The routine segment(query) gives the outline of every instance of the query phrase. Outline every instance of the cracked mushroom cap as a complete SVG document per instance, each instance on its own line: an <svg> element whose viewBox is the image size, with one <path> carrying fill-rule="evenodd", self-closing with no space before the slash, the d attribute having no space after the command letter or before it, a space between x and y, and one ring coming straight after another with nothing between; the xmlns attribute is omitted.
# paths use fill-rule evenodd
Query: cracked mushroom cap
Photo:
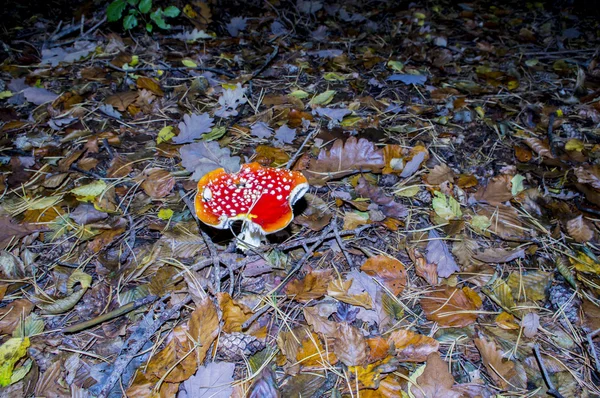
<svg viewBox="0 0 600 398"><path fill-rule="evenodd" d="M240 172L229 174L222 168L210 172L203 176L198 183L198 190L195 200L195 210L198 217L202 222L220 229L228 228L231 223L236 220L244 220L265 235L278 231L286 227L293 219L292 205L306 193L309 187L307 180L300 172L261 166L258 162L241 165Z"/></svg>

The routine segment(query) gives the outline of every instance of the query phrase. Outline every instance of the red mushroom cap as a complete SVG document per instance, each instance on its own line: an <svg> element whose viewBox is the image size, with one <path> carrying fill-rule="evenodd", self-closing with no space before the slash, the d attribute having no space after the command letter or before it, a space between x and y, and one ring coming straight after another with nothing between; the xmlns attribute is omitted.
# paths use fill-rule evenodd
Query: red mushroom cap
<svg viewBox="0 0 600 398"><path fill-rule="evenodd" d="M229 175L221 168L208 173L202 177L198 183L198 190L195 200L195 208L198 218L205 223L214 227L223 229L228 227L233 220L245 220L263 234L273 233L286 227L293 219L292 205L305 194L309 186L305 177L299 172L262 166L257 162L242 165L240 171Z"/></svg>

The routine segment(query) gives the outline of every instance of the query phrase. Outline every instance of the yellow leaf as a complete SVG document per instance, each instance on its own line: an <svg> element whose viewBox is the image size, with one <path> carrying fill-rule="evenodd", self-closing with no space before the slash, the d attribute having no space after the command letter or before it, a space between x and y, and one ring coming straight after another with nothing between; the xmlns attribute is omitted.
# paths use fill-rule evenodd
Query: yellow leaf
<svg viewBox="0 0 600 398"><path fill-rule="evenodd" d="M348 291L352 285L354 279L350 279L346 281L342 281L336 278L329 283L327 290L327 294L332 297L340 301L353 305L360 306L367 309L373 309L373 302L368 292L364 292L358 295L350 295Z"/></svg>
<svg viewBox="0 0 600 398"><path fill-rule="evenodd" d="M342 81L346 80L346 77L340 74L333 72L327 72L323 77L325 80L330 81Z"/></svg>
<svg viewBox="0 0 600 398"><path fill-rule="evenodd" d="M359 116L347 116L349 117L345 117L340 124L343 127L351 127L355 125L361 121L363 119Z"/></svg>
<svg viewBox="0 0 600 398"><path fill-rule="evenodd" d="M389 61L387 64L388 67L395 71L400 72L403 70L404 66L404 65L402 62L398 61Z"/></svg>
<svg viewBox="0 0 600 398"><path fill-rule="evenodd" d="M132 58L131 63L130 61L129 66L136 66L139 62L139 56L137 55L133 55Z"/></svg>
<svg viewBox="0 0 600 398"><path fill-rule="evenodd" d="M328 90L316 96L311 99L310 103L314 105L325 105L331 102L337 91L333 90Z"/></svg>
<svg viewBox="0 0 600 398"><path fill-rule="evenodd" d="M3 99L11 97L14 94L10 91L7 90L5 91L0 92L0 99Z"/></svg>
<svg viewBox="0 0 600 398"><path fill-rule="evenodd" d="M300 99L304 99L308 97L309 95L308 93L302 90L293 90L289 95L296 98Z"/></svg>
<svg viewBox="0 0 600 398"><path fill-rule="evenodd" d="M157 144L161 144L160 143L169 141L169 140L176 135L173 132L173 127L171 126L165 126L159 131L157 139Z"/></svg>
<svg viewBox="0 0 600 398"><path fill-rule="evenodd" d="M419 185L414 185L412 186L407 186L403 187L398 190L393 192L395 196L406 197L414 197L420 190L420 189Z"/></svg>
<svg viewBox="0 0 600 398"><path fill-rule="evenodd" d="M159 219L164 220L168 220L172 217L174 213L173 210L169 209L161 209L160 211L159 209L158 215L157 215Z"/></svg>
<svg viewBox="0 0 600 398"><path fill-rule="evenodd" d="M570 151L577 151L581 152L584 148L584 145L582 141L578 139L570 139L565 145L565 150Z"/></svg>
<svg viewBox="0 0 600 398"><path fill-rule="evenodd" d="M184 14L191 19L195 19L198 15L194 9L192 8L190 4L188 4L184 6L183 11Z"/></svg>
<svg viewBox="0 0 600 398"><path fill-rule="evenodd" d="M23 338L9 338L0 348L0 386L4 387L11 384L11 378L15 365L20 359L26 355L27 349L30 345L30 341L28 337Z"/></svg>
<svg viewBox="0 0 600 398"><path fill-rule="evenodd" d="M600 274L600 264L595 262L583 252L578 252L576 259L570 257L569 259L574 266L577 271L598 274Z"/></svg>
<svg viewBox="0 0 600 398"><path fill-rule="evenodd" d="M102 194L106 190L107 184L102 180L98 180L88 184L74 188L70 192L77 196L77 199L81 201L90 201Z"/></svg>
<svg viewBox="0 0 600 398"><path fill-rule="evenodd" d="M197 67L197 64L194 62L188 59L185 59L181 61L183 65L190 68L194 68Z"/></svg>

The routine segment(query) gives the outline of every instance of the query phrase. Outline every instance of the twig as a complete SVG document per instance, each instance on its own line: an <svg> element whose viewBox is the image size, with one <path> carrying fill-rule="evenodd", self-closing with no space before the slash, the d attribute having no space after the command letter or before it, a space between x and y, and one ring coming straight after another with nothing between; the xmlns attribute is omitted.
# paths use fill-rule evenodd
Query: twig
<svg viewBox="0 0 600 398"><path fill-rule="evenodd" d="M112 69L116 70L120 72L127 73L145 71L159 71L157 70L166 71L182 71L199 70L208 71L226 76L230 78L234 78L237 76L221 69L214 68L202 66L190 67L145 67L126 69L121 68L114 65L110 63L106 63L106 66Z"/></svg>
<svg viewBox="0 0 600 398"><path fill-rule="evenodd" d="M131 215L127 214L129 225L130 230L129 231L129 237L123 252L119 258L119 261L121 264L125 262L129 256L132 251L133 253L133 248L135 244L136 238L136 227L134 224L133 219ZM121 209L125 215L126 209L121 205Z"/></svg>
<svg viewBox="0 0 600 398"><path fill-rule="evenodd" d="M557 156L556 143L556 137L554 133L553 132L553 125L555 120L556 114L555 112L552 112L549 117L547 133L550 148L552 155L556 157Z"/></svg>
<svg viewBox="0 0 600 398"><path fill-rule="evenodd" d="M105 137L102 141L102 145L109 155L111 159L113 159L115 155L114 152L110 146L107 139Z"/></svg>
<svg viewBox="0 0 600 398"><path fill-rule="evenodd" d="M132 334L124 344L124 349L115 362L112 372L106 380L97 398L106 398L114 386L120 379L124 372L126 367L142 348L149 339L170 319L185 305L192 301L192 298L189 294L185 299L175 305L167 311L160 312L160 314L150 327L143 331L142 336L136 341L137 330ZM144 326L138 326L141 328Z"/></svg>
<svg viewBox="0 0 600 398"><path fill-rule="evenodd" d="M253 79L257 77L275 58L278 54L279 48L278 46L274 46L274 48L272 52L266 60L264 64L258 69L253 73L251 79Z"/></svg>
<svg viewBox="0 0 600 398"><path fill-rule="evenodd" d="M277 246L277 249L282 251L287 250L301 246L305 247L305 245L323 240L331 239L336 237L335 233L328 233L327 235L323 236L320 235L316 237L299 239L291 242L283 243ZM355 228L357 229L339 231L339 235L342 237L354 235L359 235L363 231L368 228L373 227L373 224L368 224Z"/></svg>
<svg viewBox="0 0 600 398"><path fill-rule="evenodd" d="M548 388L547 394L556 398L564 398L560 393L554 386L552 382L544 365L542 357L539 348L539 344L534 344L533 348L534 354L541 370L543 378Z"/></svg>
<svg viewBox="0 0 600 398"><path fill-rule="evenodd" d="M94 318L68 327L63 329L63 333L72 333L80 331L104 322L113 319L130 312L138 308L156 301L160 297L152 295L150 295L136 300L114 310L100 316Z"/></svg>
<svg viewBox="0 0 600 398"><path fill-rule="evenodd" d="M597 373L600 374L600 361L593 341L593 337L599 334L600 334L600 329L597 329L586 336L587 342L588 340L589 348L590 352L595 361L595 365Z"/></svg>
<svg viewBox="0 0 600 398"><path fill-rule="evenodd" d="M202 228L198 219L195 212L195 208L190 199L186 195L184 191L180 187L179 192L180 196L190 211L192 215L198 224L199 230L202 237L206 244L210 254L213 266L214 266L213 273L215 288L216 292L220 292L220 274L219 270L220 266L220 262L218 256L218 251L214 243L208 235ZM229 282L232 284L235 282L233 280Z"/></svg>
<svg viewBox="0 0 600 398"><path fill-rule="evenodd" d="M284 279L272 293L277 294L280 292L302 267L307 260L313 255L317 247L321 245L326 238L329 233L334 229L333 224L330 224L316 239L314 243L298 262L295 265L286 276Z"/></svg>
<svg viewBox="0 0 600 398"><path fill-rule="evenodd" d="M336 216L332 223L335 237L340 249L345 257L348 264L351 269L355 268L354 267L354 264L346 249L339 232L337 226L337 216Z"/></svg>
<svg viewBox="0 0 600 398"><path fill-rule="evenodd" d="M291 168L300 156L303 149L307 144L309 140L313 138L320 130L319 128L316 128L309 133L299 148L294 155L288 162L286 167L287 169L291 169Z"/></svg>

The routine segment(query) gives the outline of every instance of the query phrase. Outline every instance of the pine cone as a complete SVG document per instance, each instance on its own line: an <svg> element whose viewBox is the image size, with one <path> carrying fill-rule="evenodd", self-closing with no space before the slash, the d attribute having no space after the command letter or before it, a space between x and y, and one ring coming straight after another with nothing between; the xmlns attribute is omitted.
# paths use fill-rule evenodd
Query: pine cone
<svg viewBox="0 0 600 398"><path fill-rule="evenodd" d="M234 332L230 334L223 334L219 337L219 341L217 349L217 356L223 360L230 362L235 362L252 355L266 347L265 343L254 336L238 332Z"/></svg>
<svg viewBox="0 0 600 398"><path fill-rule="evenodd" d="M551 302L553 310L559 310L560 307L564 312L567 319L573 324L579 324L579 317L578 313L581 302L578 296L573 297L574 291L564 283L551 286L549 290L549 301ZM562 324L564 322L564 318L558 317ZM569 303L565 305L568 301Z"/></svg>

